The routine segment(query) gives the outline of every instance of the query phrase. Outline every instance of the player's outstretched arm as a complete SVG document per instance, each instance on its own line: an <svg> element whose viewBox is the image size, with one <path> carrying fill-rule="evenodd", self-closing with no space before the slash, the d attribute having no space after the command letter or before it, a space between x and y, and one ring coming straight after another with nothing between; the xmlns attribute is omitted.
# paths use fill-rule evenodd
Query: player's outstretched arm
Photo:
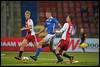
<svg viewBox="0 0 100 67"><path fill-rule="evenodd" d="M55 30L55 33L61 33L61 31Z"/></svg>
<svg viewBox="0 0 100 67"><path fill-rule="evenodd" d="M58 25L61 29L61 24L59 23L58 24Z"/></svg>
<svg viewBox="0 0 100 67"><path fill-rule="evenodd" d="M40 34L41 33L45 30L45 26L44 28L40 30L40 31L35 34L36 35Z"/></svg>
<svg viewBox="0 0 100 67"><path fill-rule="evenodd" d="M58 31L59 30L55 30L55 33L61 33L65 31L67 28L68 30L68 24L64 24L64 26Z"/></svg>
<svg viewBox="0 0 100 67"><path fill-rule="evenodd" d="M29 29L29 28L24 27L20 29L21 31Z"/></svg>
<svg viewBox="0 0 100 67"><path fill-rule="evenodd" d="M20 30L28 30L28 29L32 30L32 25L28 25L30 26L26 28L26 27L21 28Z"/></svg>

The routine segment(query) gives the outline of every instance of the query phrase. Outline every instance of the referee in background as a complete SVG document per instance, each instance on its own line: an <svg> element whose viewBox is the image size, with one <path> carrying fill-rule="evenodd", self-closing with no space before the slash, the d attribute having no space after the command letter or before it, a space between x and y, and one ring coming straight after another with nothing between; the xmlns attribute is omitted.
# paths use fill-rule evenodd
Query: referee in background
<svg viewBox="0 0 100 67"><path fill-rule="evenodd" d="M84 28L81 28L80 31L80 37L81 41L80 46L82 49L84 53L85 51L85 47L81 47L81 46L84 42L86 38L86 33L84 32Z"/></svg>

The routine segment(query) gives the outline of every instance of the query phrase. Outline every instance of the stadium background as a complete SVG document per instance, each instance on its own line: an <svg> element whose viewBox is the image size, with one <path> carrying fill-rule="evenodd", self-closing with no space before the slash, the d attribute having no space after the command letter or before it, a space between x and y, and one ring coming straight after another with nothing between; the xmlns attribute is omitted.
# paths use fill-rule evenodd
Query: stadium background
<svg viewBox="0 0 100 67"><path fill-rule="evenodd" d="M51 11L53 16L57 18L59 22L63 25L63 21L64 23L65 21L66 16L70 14L74 16L74 18L73 23L76 29L76 32L74 36L70 38L73 40L71 40L74 46L72 46L72 50L74 48L76 49L75 57L76 55L75 59L77 59L81 62L79 64L75 64L79 66L83 65L90 65L88 66L94 65L92 66L97 65L95 66L99 65L99 29L99 1L1 1L1 64L2 66L13 65L28 65L21 62L16 61L13 57L16 55L18 55L18 52L15 51L19 51L19 42L23 41L22 40L22 37L24 37L26 33L23 30L21 33L20 28L23 27L25 24L25 20L24 13L27 9L31 11L31 18L33 19L35 26L36 26L35 31L39 31L42 28L43 22L46 19L45 14L46 11ZM88 46L86 50L86 53L82 53L82 49L79 49L77 45L75 48L75 43L79 41L78 40L81 26L82 27L83 27L87 35L86 44L87 42ZM47 65L54 65L50 62L56 62L56 60L51 60L55 58L51 52L45 53L42 52L39 59L41 59L41 61L36 64L33 64L31 59L28 64L29 65L45 65L47 62ZM32 55L32 52L35 51L35 48L30 46L27 46L25 51L32 51L30 52L25 52L24 56L27 56ZM44 32L39 35L39 36L43 38L43 37L48 33ZM55 42L58 42L60 38L60 35L57 35L57 37L55 40ZM48 47L47 47L42 50L44 51L51 51L47 49L49 48ZM67 63L68 66L72 65L73 66L75 65L73 64L69 64ZM78 52L77 50L79 50L80 53L76 53ZM71 53L69 54L73 53L71 49ZM40 40L41 38L37 39ZM45 59L42 58L46 57L45 58ZM49 60L47 59L50 58ZM56 64L59 65L61 64ZM62 64L65 65L67 64ZM79 46L79 43L78 44ZM90 53L87 53L88 52Z"/></svg>
<svg viewBox="0 0 100 67"><path fill-rule="evenodd" d="M31 11L31 17L33 20L35 25L39 24L40 26L45 19L45 12L47 11L51 11L53 16L57 18L60 21L58 22L62 22L66 21L64 19L68 14L72 14L74 17L73 23L74 21L76 25L78 30L77 31L75 37L78 37L79 35L79 31L81 26L82 27L84 28L87 35L87 37L92 38L98 38L99 36L99 2L97 1L1 1L1 37L20 37L25 35L25 32L22 33L19 29L21 27L25 25L25 20L24 13L26 9L27 11L27 9Z"/></svg>
<svg viewBox="0 0 100 67"><path fill-rule="evenodd" d="M79 38L80 32L81 27L83 27L87 36L86 36L89 49L90 48L97 48L96 50L98 50L99 46L99 2L97 1L1 1L1 38L2 36L1 40L1 44L2 48L1 50L5 50L4 47L7 46L15 46L13 45L17 46L18 42L17 41L22 41L22 38L21 40L20 38L25 36L26 32L24 31L20 31L20 28L25 26L25 18L24 13L26 10L30 10L31 12L31 18L33 19L35 27L35 31L37 32L41 29L43 28L43 22L44 22L46 18L45 13L46 11L50 11L52 12L52 16L57 18L61 25L63 25L65 21L66 16L69 15L69 14L74 16L73 22L73 26L75 26L76 32L74 36L71 37L75 39L74 40L76 43L76 39L74 38ZM44 32L38 35L43 38L48 33ZM57 33L57 38L59 38L62 36L58 34ZM15 40L16 42L16 44L13 42L12 44L12 40ZM60 41L58 40L60 39L55 39L56 42ZM13 47L12 51L14 49ZM19 39L17 39L18 37ZM5 43L6 41L6 45Z"/></svg>

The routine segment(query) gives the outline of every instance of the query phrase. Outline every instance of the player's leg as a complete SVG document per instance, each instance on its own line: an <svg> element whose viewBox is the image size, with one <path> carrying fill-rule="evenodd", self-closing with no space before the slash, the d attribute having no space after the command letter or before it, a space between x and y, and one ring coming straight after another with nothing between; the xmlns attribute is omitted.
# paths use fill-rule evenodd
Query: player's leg
<svg viewBox="0 0 100 67"><path fill-rule="evenodd" d="M53 47L53 43L54 39L51 39L49 46L51 51L53 52L57 59L58 59L56 52L55 48L54 50Z"/></svg>
<svg viewBox="0 0 100 67"><path fill-rule="evenodd" d="M21 60L22 54L24 50L24 46L25 47L27 43L27 39L24 39L21 44L19 54L20 55L14 58L20 60Z"/></svg>
<svg viewBox="0 0 100 67"><path fill-rule="evenodd" d="M62 56L63 56L67 58L69 58L69 63L72 63L74 57L67 54L66 52L62 52Z"/></svg>
<svg viewBox="0 0 100 67"><path fill-rule="evenodd" d="M44 38L46 42L43 44L42 43L42 48L46 46L49 46L51 51L52 51L59 61L59 58L56 53L56 52L53 48L53 42L55 37L55 33L54 35L48 35L46 36L48 37ZM47 44L47 42L48 42L48 43Z"/></svg>
<svg viewBox="0 0 100 67"><path fill-rule="evenodd" d="M82 48L82 49L85 54L85 48Z"/></svg>
<svg viewBox="0 0 100 67"><path fill-rule="evenodd" d="M51 37L48 39L50 39L48 43L50 44L48 44L50 48L50 49L54 54L56 57L58 61L59 59L59 58L56 53L56 51L53 47L53 43L55 36L55 34L48 37Z"/></svg>
<svg viewBox="0 0 100 67"><path fill-rule="evenodd" d="M62 57L61 59L62 48L64 44L64 41L61 39L57 45L56 48L56 52L58 60L57 63L59 63L63 61Z"/></svg>
<svg viewBox="0 0 100 67"><path fill-rule="evenodd" d="M61 56L61 53L62 51L60 47L57 47L56 50L56 55L58 60L57 63L62 63L63 59Z"/></svg>
<svg viewBox="0 0 100 67"><path fill-rule="evenodd" d="M82 50L84 51L82 52L85 52L85 48L81 47L81 46L84 42L84 39L81 39L81 41L80 46Z"/></svg>
<svg viewBox="0 0 100 67"><path fill-rule="evenodd" d="M31 39L31 34L27 34L23 41L22 42L20 47L19 56L15 57L16 59L21 60L22 55L24 50L24 48L26 45Z"/></svg>
<svg viewBox="0 0 100 67"><path fill-rule="evenodd" d="M37 43L37 49L35 55L36 56L30 56L35 62L37 60L40 53L42 49L42 45L45 41L43 38L39 43L38 45Z"/></svg>
<svg viewBox="0 0 100 67"><path fill-rule="evenodd" d="M67 57L65 58L69 58L69 61L71 64L73 60L73 56L68 55L65 51L67 51L69 48L68 49L69 41L66 41L66 43L63 47L62 56Z"/></svg>
<svg viewBox="0 0 100 67"><path fill-rule="evenodd" d="M32 35L30 40L34 45L35 48L37 48L38 43L37 39L35 35Z"/></svg>
<svg viewBox="0 0 100 67"><path fill-rule="evenodd" d="M55 37L52 37L51 41L50 39L50 44L49 45L50 49L54 54L56 57L58 61L59 59L59 55L56 54L56 51L53 47L53 42Z"/></svg>
<svg viewBox="0 0 100 67"><path fill-rule="evenodd" d="M22 46L20 48L19 57L21 57L24 50L24 46L25 47L27 43L27 39L24 39L22 43Z"/></svg>
<svg viewBox="0 0 100 67"><path fill-rule="evenodd" d="M44 43L49 41L50 37L49 33L46 37L41 40L37 46L37 50L36 51L35 56L30 56L32 59L36 61L42 49L42 47L44 44Z"/></svg>
<svg viewBox="0 0 100 67"><path fill-rule="evenodd" d="M46 37L41 40L37 46L36 55L35 53L35 58L39 58L38 57L42 49L42 46L46 43L44 42L48 42L51 36L48 34Z"/></svg>

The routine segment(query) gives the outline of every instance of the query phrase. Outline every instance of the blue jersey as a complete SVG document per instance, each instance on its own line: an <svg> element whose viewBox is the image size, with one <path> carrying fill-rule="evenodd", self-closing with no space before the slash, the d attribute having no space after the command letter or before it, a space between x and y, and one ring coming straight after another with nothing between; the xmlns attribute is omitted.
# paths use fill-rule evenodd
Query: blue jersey
<svg viewBox="0 0 100 67"><path fill-rule="evenodd" d="M51 17L45 21L45 26L47 29L48 34L56 34L52 31L54 30L56 25L57 25L58 22L56 18Z"/></svg>

